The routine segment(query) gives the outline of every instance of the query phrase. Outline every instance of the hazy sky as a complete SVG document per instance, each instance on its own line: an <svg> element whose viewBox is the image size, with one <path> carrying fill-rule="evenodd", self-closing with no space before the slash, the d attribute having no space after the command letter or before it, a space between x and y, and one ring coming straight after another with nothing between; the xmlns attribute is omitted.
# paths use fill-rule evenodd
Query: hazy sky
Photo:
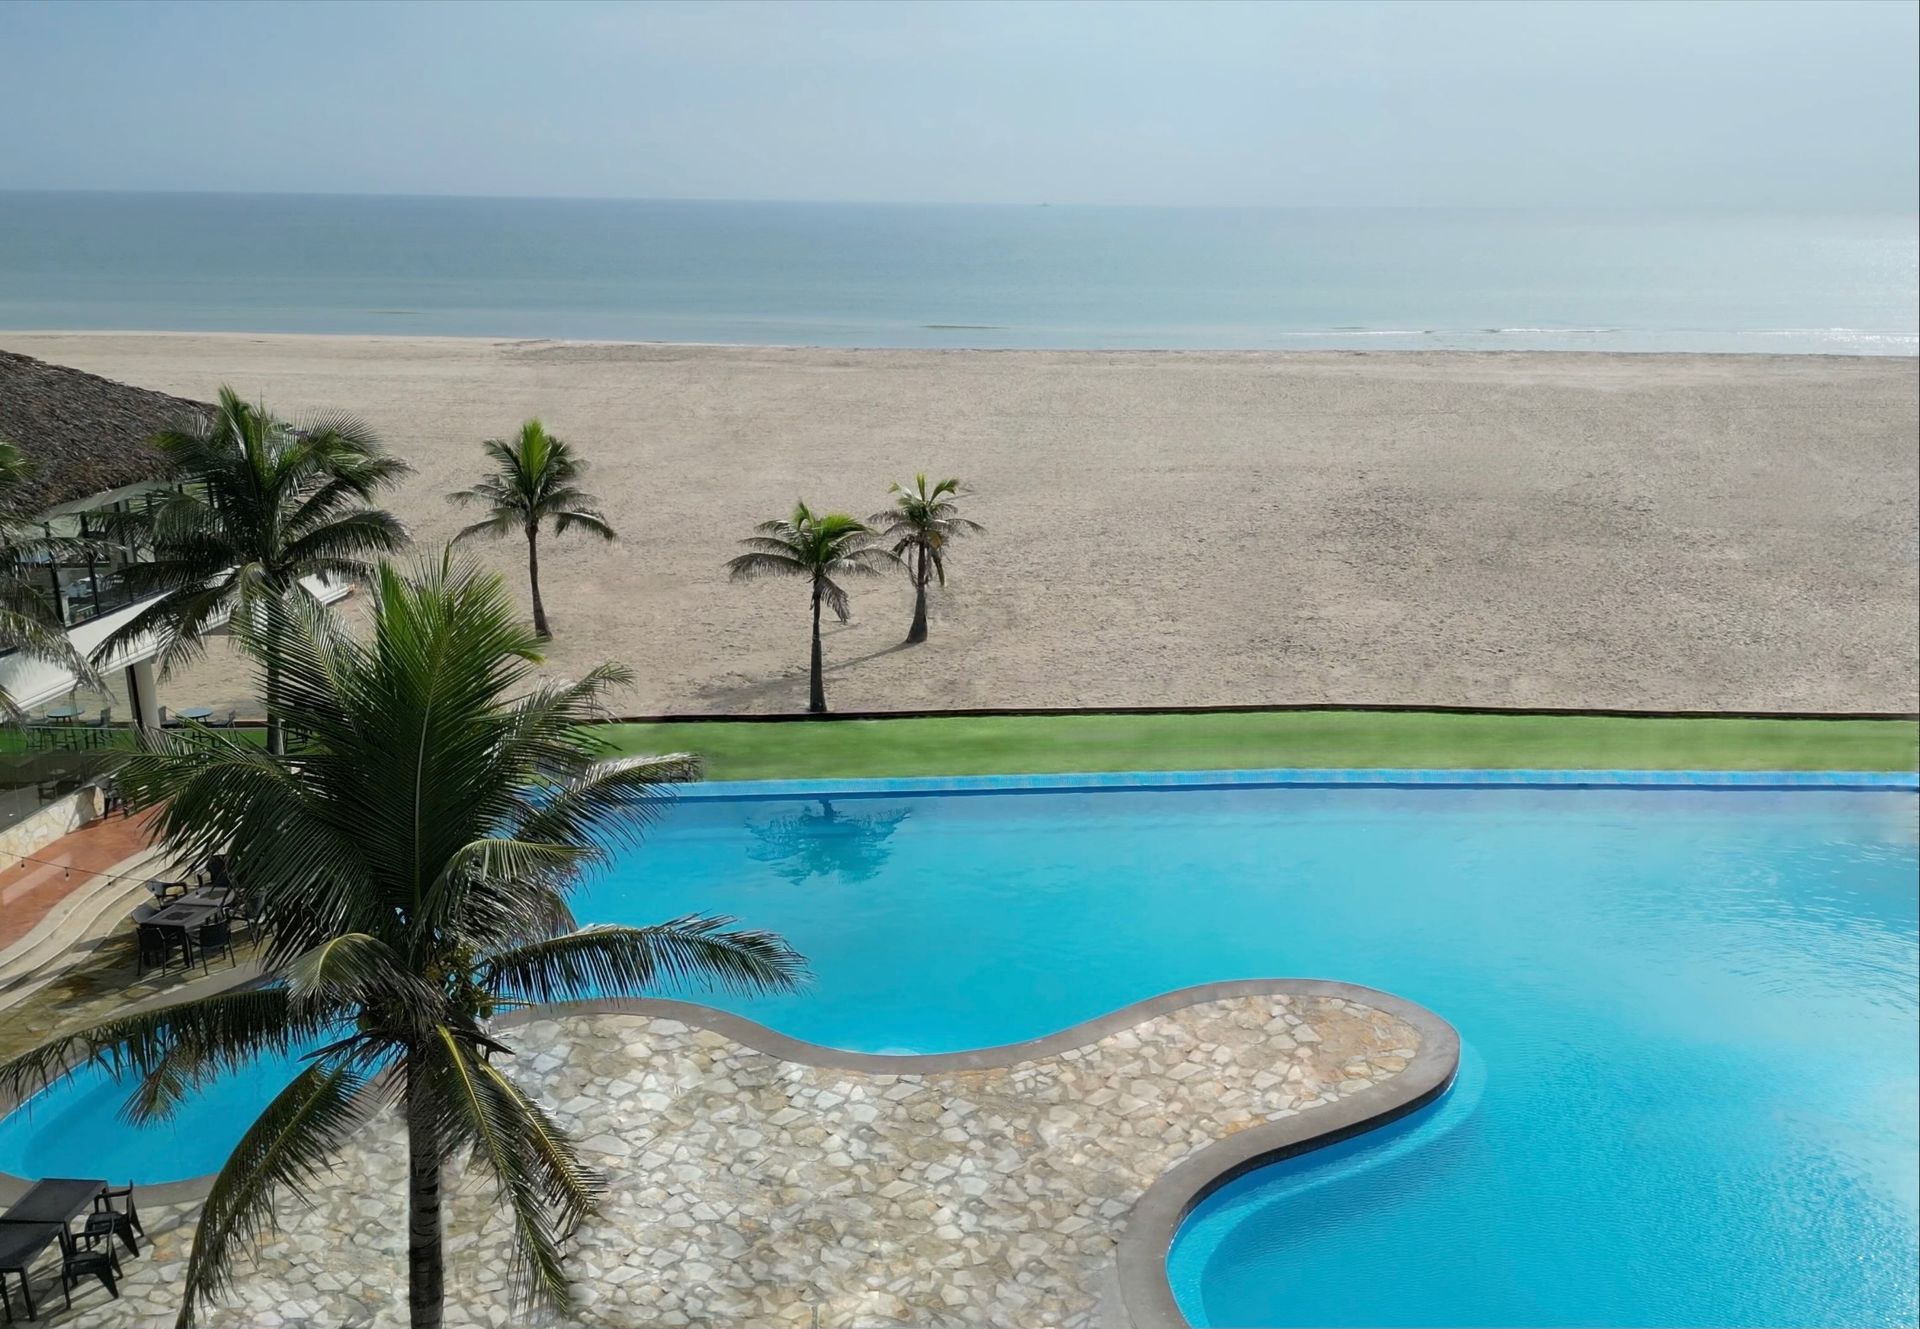
<svg viewBox="0 0 1920 1329"><path fill-rule="evenodd" d="M1913 208L1916 192L1920 7L1908 0L1819 0L1815 3L1252 3L454 4L12 3L0 4L0 188L187 189L914 201L1299 205L1647 205Z"/></svg>

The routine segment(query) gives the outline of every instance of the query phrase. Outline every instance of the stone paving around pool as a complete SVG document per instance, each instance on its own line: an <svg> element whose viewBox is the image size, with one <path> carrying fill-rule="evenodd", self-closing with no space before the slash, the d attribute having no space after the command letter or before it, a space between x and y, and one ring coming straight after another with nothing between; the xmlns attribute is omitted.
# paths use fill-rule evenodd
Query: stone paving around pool
<svg viewBox="0 0 1920 1329"><path fill-rule="evenodd" d="M1137 1198L1172 1165L1228 1134L1328 1103L1400 1074L1418 1049L1420 1034L1400 1017L1347 998L1266 993L1204 1001L1106 1030L1095 1042L997 1068L892 1074L809 1065L751 1049L720 1032L660 1016L622 1013L546 1015L510 1030L516 1078L557 1112L612 1183L608 1202L569 1247L579 1305L572 1317L514 1308L506 1294L507 1235L481 1179L468 1177L451 1205L448 1325L735 1326L1093 1326L1117 1313L1100 1302L1111 1277L1116 1237ZM241 1270L234 1299L202 1317L205 1326L331 1328L405 1324L403 1137L390 1113L371 1125L309 1207L287 1206L285 1231ZM153 1250L130 1264L119 1302L91 1283L73 1310L42 1321L109 1328L171 1324L195 1206L149 1208Z"/></svg>

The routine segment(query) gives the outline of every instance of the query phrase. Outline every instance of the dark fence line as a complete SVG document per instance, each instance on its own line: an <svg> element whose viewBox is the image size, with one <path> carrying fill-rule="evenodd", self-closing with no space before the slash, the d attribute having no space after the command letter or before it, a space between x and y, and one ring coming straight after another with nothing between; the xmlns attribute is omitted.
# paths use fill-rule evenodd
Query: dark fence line
<svg viewBox="0 0 1920 1329"><path fill-rule="evenodd" d="M1616 708L1463 706L1371 703L1311 703L1287 705L1032 707L842 711L817 715L804 712L740 713L674 713L613 716L605 724L798 723L967 718L991 718L1334 713L1423 714L1478 716L1707 720L1888 721L1920 723L1920 712L1875 712L1669 710ZM234 722L234 728L264 729L265 719L241 717Z"/></svg>
<svg viewBox="0 0 1920 1329"><path fill-rule="evenodd" d="M1356 712L1387 714L1434 714L1488 716L1595 717L1651 719L1720 719L1920 722L1920 712L1837 712L1661 710L1648 709L1458 706L1443 705L1315 703L1288 705L1035 707L828 712L823 715L790 713L717 714L711 713L616 716L611 722L638 724L740 723L776 723L1008 717L1062 717Z"/></svg>

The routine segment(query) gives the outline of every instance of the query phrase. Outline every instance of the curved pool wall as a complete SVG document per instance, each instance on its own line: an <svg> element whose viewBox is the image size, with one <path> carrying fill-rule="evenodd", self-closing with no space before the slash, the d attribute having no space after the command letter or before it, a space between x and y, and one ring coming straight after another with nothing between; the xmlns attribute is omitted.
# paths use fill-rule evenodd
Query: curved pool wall
<svg viewBox="0 0 1920 1329"><path fill-rule="evenodd" d="M1487 1082L1486 1063L1469 1044L1460 1046L1456 1073L1443 1092L1403 1115L1386 1119L1362 1132L1300 1154L1222 1178L1216 1174L1181 1219L1164 1257L1164 1281L1180 1318L1191 1324L1211 1324L1205 1299L1209 1267L1222 1248L1255 1234L1281 1239L1296 1224L1299 1212L1324 1188L1350 1188L1369 1173L1407 1160L1420 1152L1444 1147L1445 1138L1467 1128L1482 1104Z"/></svg>
<svg viewBox="0 0 1920 1329"><path fill-rule="evenodd" d="M594 921L645 922L699 908L784 931L811 958L818 981L804 997L708 1001L800 1039L877 1054L942 1052L1035 1038L1174 988L1241 977L1313 973L1395 992L1453 1022L1487 1066L1481 1109L1456 1132L1257 1212L1270 1216L1207 1246L1194 1303L1215 1324L1895 1324L1915 1321L1917 1160L1915 778L1907 773L1443 772L1230 772L692 787L646 845L589 890L579 913ZM73 1171L57 1151L109 1128L101 1119L49 1132L23 1157L14 1118L0 1123L0 1170ZM189 1109L179 1126L237 1138L248 1112L233 1104L214 1121Z"/></svg>

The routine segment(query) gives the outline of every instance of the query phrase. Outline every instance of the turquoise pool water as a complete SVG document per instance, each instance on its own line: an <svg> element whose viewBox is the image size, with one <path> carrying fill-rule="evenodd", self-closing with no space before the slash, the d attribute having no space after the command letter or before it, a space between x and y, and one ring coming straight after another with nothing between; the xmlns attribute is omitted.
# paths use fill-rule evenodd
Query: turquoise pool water
<svg viewBox="0 0 1920 1329"><path fill-rule="evenodd" d="M1186 1227L1168 1269L1190 1318L1209 1325L1888 1325L1914 1322L1920 1180L1920 979L1915 796L1910 793L1258 788L688 802L583 899L582 918L643 923L692 909L725 911L786 933L810 958L818 978L804 995L719 1003L803 1039L873 1052L925 1052L984 1046L1046 1034L1159 992L1209 980L1278 975L1342 979L1383 988L1434 1009L1459 1028L1467 1048L1461 1084L1445 1099L1384 1133L1250 1175L1205 1202ZM113 1095L77 1091L0 1124L0 1171L175 1177L209 1170L279 1073L225 1085L158 1142L106 1167L100 1151L134 1135L112 1121Z"/></svg>

